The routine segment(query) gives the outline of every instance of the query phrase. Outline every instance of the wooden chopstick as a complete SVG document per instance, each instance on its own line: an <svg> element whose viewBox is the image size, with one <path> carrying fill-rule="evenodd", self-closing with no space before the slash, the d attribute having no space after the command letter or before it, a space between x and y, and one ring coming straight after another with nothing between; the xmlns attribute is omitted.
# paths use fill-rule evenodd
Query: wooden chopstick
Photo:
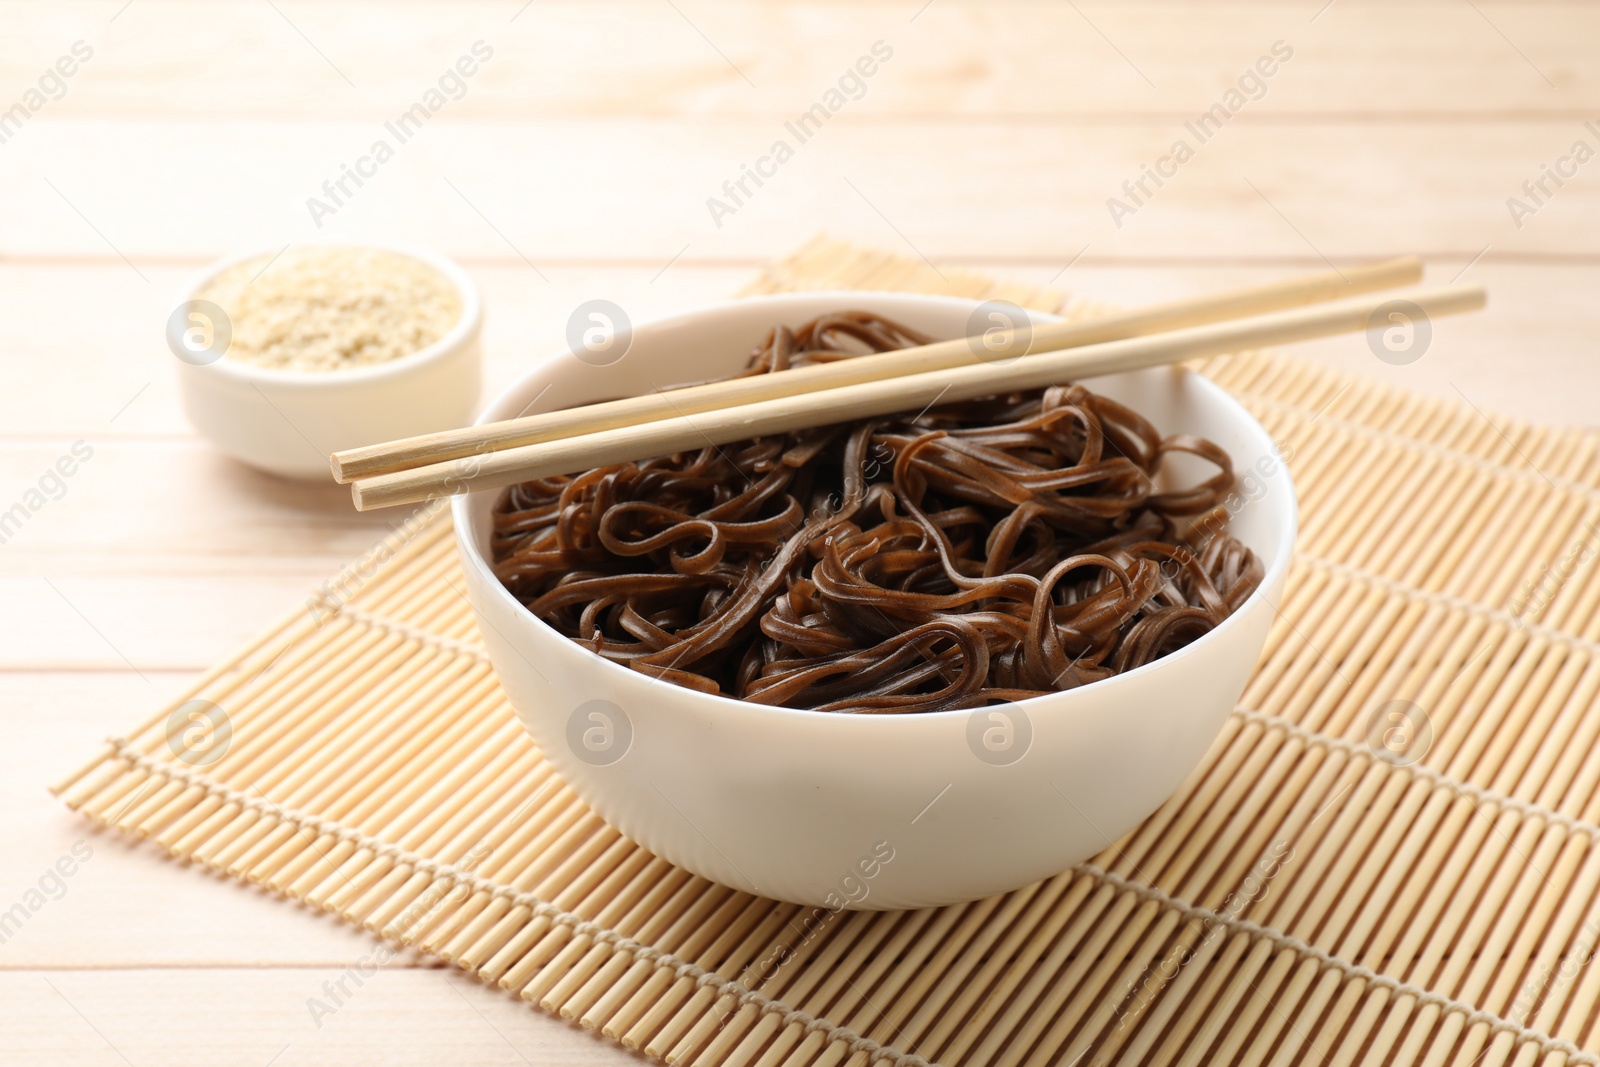
<svg viewBox="0 0 1600 1067"><path fill-rule="evenodd" d="M1035 355L1003 364L984 363L867 382L608 429L554 441L523 445L353 481L352 494L358 511L397 505L607 465L697 449L753 437L917 409L928 406L1240 350L1368 329L1373 315L1389 298L1365 297ZM1482 308L1487 296L1480 286L1427 289L1410 293L1405 297L1427 318Z"/></svg>
<svg viewBox="0 0 1600 1067"><path fill-rule="evenodd" d="M844 360L747 378L657 391L600 404L445 431L333 453L329 460L335 481L343 482L442 461L587 433L859 383L979 363L967 339L963 338L858 360ZM1416 283L1422 277L1421 259L1409 255L1349 269L1307 275L1288 280L1165 303L1084 321L1035 326L1026 349L1030 355L1245 317Z"/></svg>

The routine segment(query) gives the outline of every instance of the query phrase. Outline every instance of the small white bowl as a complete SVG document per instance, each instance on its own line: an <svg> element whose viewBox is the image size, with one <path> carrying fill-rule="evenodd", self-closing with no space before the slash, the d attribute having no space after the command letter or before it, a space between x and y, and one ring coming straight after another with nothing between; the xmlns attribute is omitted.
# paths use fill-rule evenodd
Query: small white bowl
<svg viewBox="0 0 1600 1067"><path fill-rule="evenodd" d="M461 318L445 336L426 348L387 362L340 371L291 371L274 369L204 352L176 357L183 407L192 424L222 451L252 466L287 477L330 480L330 452L461 426L472 418L482 390L481 345L482 306L478 291L468 274L449 259L424 250L392 245L318 242L396 252L429 265L450 280L460 294ZM271 249L230 257L210 266L185 292L168 325L169 345L177 355L185 329L209 330L213 325L204 317L192 320L193 302L219 273L242 261L275 254ZM195 335L209 345L214 334Z"/></svg>
<svg viewBox="0 0 1600 1067"><path fill-rule="evenodd" d="M1093 389L1132 406L1165 433L1198 433L1227 449L1240 469L1264 462L1229 529L1260 556L1267 572L1262 587L1218 628L1174 654L1117 677L997 709L902 715L846 715L771 707L689 691L603 660L534 618L494 577L488 556L496 490L455 497L452 508L469 594L498 677L534 740L580 797L619 831L652 852L706 878L763 895L824 908L918 908L984 897L1046 878L1105 849L1163 803L1196 767L1234 707L1261 652L1282 590L1297 526L1293 488L1266 430L1218 386L1186 369L1166 367L1093 379ZM774 323L797 325L821 313L848 308L872 309L939 338L964 336L976 302L952 298L863 292L827 292L756 298L712 306L637 327L624 359L598 368L562 351L539 365L492 404L479 421L549 410L733 372Z"/></svg>

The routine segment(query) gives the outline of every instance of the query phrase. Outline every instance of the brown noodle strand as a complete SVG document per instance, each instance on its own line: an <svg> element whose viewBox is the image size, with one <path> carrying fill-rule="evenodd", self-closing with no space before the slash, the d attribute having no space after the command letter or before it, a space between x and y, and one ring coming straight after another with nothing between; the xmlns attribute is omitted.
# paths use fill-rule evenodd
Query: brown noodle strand
<svg viewBox="0 0 1600 1067"><path fill-rule="evenodd" d="M1189 435L1163 436L1142 416L1077 384L935 406L923 412L829 426L524 483L511 489L496 508L493 553L498 578L534 615L598 655L668 682L759 703L837 712L899 713L971 708L1073 688L1136 668L1192 643L1237 610L1263 579L1258 558L1226 532L1225 498L1235 483L1230 457L1214 443ZM776 327L737 378L928 343L931 338L871 313L841 311L794 329ZM1166 456L1192 454L1217 470L1192 487L1156 492L1152 482Z"/></svg>

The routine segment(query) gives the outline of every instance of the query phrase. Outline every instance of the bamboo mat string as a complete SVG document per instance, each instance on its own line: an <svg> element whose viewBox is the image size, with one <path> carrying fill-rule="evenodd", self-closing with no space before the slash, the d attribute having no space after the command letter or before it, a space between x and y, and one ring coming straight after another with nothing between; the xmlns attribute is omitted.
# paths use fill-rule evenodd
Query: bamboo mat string
<svg viewBox="0 0 1600 1067"><path fill-rule="evenodd" d="M1521 466L1494 461L1465 450L1411 437L1388 429L1324 414L1321 418L1326 425L1335 426L1350 433L1406 451L1443 459L1497 476L1544 485L1556 490L1600 502L1600 489L1568 477L1543 473L1524 457ZM1318 412L1269 396L1244 391L1233 394L1250 408L1308 418L1316 417Z"/></svg>
<svg viewBox="0 0 1600 1067"><path fill-rule="evenodd" d="M1500 811L1541 819L1545 823L1600 841L1600 824L1569 816L1550 808L1460 780L1416 762L1408 765L1389 764L1397 772L1486 806L1492 805ZM1266 729L1278 731L1308 747L1319 747L1351 757L1386 762L1363 743L1359 743L1309 730L1283 717L1247 708L1236 708L1231 714L1243 721L1259 725Z"/></svg>
<svg viewBox="0 0 1600 1067"><path fill-rule="evenodd" d="M1562 643L1600 656L1600 642L1490 606L1478 601L1455 595L1422 589L1348 564L1311 555L1297 553L1294 565L1320 570L1359 583L1378 588L1412 601L1431 604L1450 610L1457 610L1522 631L1528 635Z"/></svg>

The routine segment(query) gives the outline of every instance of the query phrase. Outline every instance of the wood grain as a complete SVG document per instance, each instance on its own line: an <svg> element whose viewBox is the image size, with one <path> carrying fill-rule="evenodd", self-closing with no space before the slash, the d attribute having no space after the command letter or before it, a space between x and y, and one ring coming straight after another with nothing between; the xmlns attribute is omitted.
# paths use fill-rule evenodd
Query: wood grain
<svg viewBox="0 0 1600 1067"><path fill-rule="evenodd" d="M532 1010L512 997L433 968L413 968L389 964L356 987L345 968L218 967L0 971L0 1017L7 1025L7 1062L22 1067L157 1063L174 1067L213 1067L222 1064L328 1067L353 1063L415 1064L469 1063L486 1067L513 1067L549 1063L573 1067L647 1062L615 1044ZM351 995L318 1027L307 1001L333 1003L323 984L343 980Z"/></svg>
<svg viewBox="0 0 1600 1067"><path fill-rule="evenodd" d="M175 255L194 262L230 248L274 250L317 235L356 238L383 234L459 256L527 266L530 299L563 261L626 258L661 269L680 253L714 261L767 257L820 231L848 234L938 262L1000 256L1034 257L1064 266L1088 246L1098 257L1206 261L1309 256L1347 263L1405 253L1472 258L1491 245L1491 256L1537 262L1592 261L1600 232L1600 186L1581 171L1518 229L1505 202L1588 131L1574 118L1458 121L1277 123L1240 114L1147 198L1124 190L1186 134L1182 121L1141 118L1115 124L1079 120L1046 132L1016 121L982 127L946 119L890 124L856 121L847 113L806 143L739 207L722 187L767 155L786 128L771 118L552 118L489 124L453 122L425 129L318 226L305 205L347 164L359 161L382 131L379 124L70 119L28 127L5 146L10 177L0 188L11 256L127 259L127 289L148 286L144 270ZM1107 204L1114 196L1137 211L1114 220ZM735 210L715 219L706 203L715 196Z"/></svg>
<svg viewBox="0 0 1600 1067"><path fill-rule="evenodd" d="M1568 149L1600 107L1600 71L1591 60L1600 14L1582 3L1312 2L1105 5L787 2L751 7L701 2L538 3L511 21L521 2L236 5L114 0L51 5L0 3L0 104L8 108L76 38L92 42L96 57L0 151L0 507L9 507L72 440L90 441L97 455L0 553L0 675L12 743L0 760L0 875L16 894L75 840L79 829L41 790L97 736L120 728L282 611L379 533L333 495L249 474L193 438L178 406L159 330L186 275L228 250L280 246L315 233L303 203L475 38L493 42L496 58L329 227L332 233L419 240L463 259L485 292L491 387L555 348L572 307L603 294L640 319L728 295L755 267L819 230L1128 305L1389 253L1428 253L1431 283L1482 281L1493 297L1468 330L1442 323L1426 359L1389 368L1351 338L1305 346L1302 358L1533 419L1594 426L1593 332L1600 292L1600 186L1586 169L1518 229L1505 201ZM265 1063L289 1043L278 1064L395 1062L624 1063L631 1055L474 988L461 989L492 1026L431 974L391 968L324 1030L307 1029L304 999L365 941L272 901L218 888L145 852L103 840L67 895L0 951L0 1025L8 1063L122 1064L96 1025L135 1063ZM1278 38L1297 50L1269 87L1119 230L1105 204ZM896 54L829 126L719 230L704 204L880 37ZM134 673L96 626L145 673Z"/></svg>
<svg viewBox="0 0 1600 1067"><path fill-rule="evenodd" d="M296 121L310 113L331 119L384 114L410 105L473 40L485 39L496 53L448 110L451 117L500 120L524 118L531 100L550 115L792 115L812 104L878 38L892 44L896 54L851 111L872 116L1001 116L1036 119L1190 113L1209 104L1278 39L1292 44L1296 56L1259 103L1260 112L1297 117L1357 113L1392 117L1433 111L1477 116L1586 111L1600 101L1600 81L1585 36L1593 21L1581 4L1545 3L1422 4L1338 3L1319 17L1317 3L1123 4L936 3L923 10L905 0L750 5L692 2L673 7L644 0L541 3L515 17L521 2L471 2L438 7L410 4L400 20L368 0L280 3L281 11L144 0L110 26L94 7L27 18L27 33L8 39L0 64L8 83L29 81L78 35L99 49L85 76L59 104L59 113L81 117L185 115ZM14 0L0 8L9 25L28 5ZM296 26L329 57L325 60L296 33Z"/></svg>

